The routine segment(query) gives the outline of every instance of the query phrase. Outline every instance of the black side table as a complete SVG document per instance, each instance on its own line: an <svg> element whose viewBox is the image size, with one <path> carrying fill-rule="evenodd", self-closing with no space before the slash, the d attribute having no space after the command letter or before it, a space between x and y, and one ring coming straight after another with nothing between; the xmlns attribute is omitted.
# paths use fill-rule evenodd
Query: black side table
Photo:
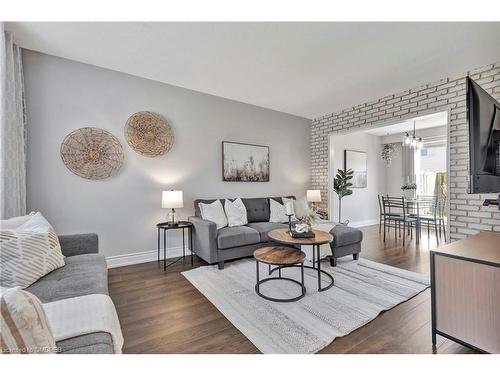
<svg viewBox="0 0 500 375"><path fill-rule="evenodd" d="M185 231L187 228L189 237L190 245L190 249L191 265L193 265L193 246L192 231L193 223L186 221L179 221L175 226L168 222L157 223L157 242L158 264L160 264L160 248L161 232L163 229L163 263L164 271L166 271L167 267L172 265L177 262L181 259L180 257L176 260L169 263L167 261L167 231L171 229L182 229L182 242L183 254L182 258L184 262L186 256L185 251Z"/></svg>

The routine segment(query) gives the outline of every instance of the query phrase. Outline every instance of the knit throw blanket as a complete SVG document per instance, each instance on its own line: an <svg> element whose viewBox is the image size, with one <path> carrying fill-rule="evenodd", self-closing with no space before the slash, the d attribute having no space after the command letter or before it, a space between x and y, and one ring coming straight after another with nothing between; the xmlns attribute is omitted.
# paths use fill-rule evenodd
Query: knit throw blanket
<svg viewBox="0 0 500 375"><path fill-rule="evenodd" d="M47 303L43 305L45 311L53 334L56 342L70 338L98 332L106 332L111 335L113 343L114 353L121 353L123 342L123 338L118 318L114 304L109 296L101 294L92 294L83 296L65 299Z"/></svg>

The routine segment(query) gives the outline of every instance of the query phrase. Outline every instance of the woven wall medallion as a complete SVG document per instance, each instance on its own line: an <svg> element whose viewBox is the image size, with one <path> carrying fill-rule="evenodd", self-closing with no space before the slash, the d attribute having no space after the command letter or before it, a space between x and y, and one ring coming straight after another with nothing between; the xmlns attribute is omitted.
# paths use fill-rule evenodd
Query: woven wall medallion
<svg viewBox="0 0 500 375"><path fill-rule="evenodd" d="M62 142L60 150L62 160L67 167L75 174L86 179L99 180L107 178L116 174L123 164L124 158L123 148L118 139L110 133L102 129L90 127L84 127L76 130L67 135Z"/></svg>
<svg viewBox="0 0 500 375"><path fill-rule="evenodd" d="M160 156L168 152L172 148L174 141L174 135L170 126L162 116L153 112L145 111L141 111L130 116L125 125L125 138L130 147L143 156L152 157Z"/></svg>

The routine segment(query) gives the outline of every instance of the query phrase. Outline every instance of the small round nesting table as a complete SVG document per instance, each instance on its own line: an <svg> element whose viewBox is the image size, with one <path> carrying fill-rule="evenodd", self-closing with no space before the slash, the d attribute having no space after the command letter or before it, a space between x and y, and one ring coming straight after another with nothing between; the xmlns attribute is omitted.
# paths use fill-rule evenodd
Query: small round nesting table
<svg viewBox="0 0 500 375"><path fill-rule="evenodd" d="M281 246L271 246L269 247L264 247L257 250L253 253L256 263L256 279L257 281L255 287L256 293L263 298L275 302L293 302L299 300L305 296L306 292L304 281L304 264L305 256L304 252L294 248ZM264 295L260 291L260 285L271 280L286 280L295 283L301 287L301 293L299 296L291 298L275 298ZM300 282L291 278L283 277L281 271L281 267L288 267L290 266L296 266L301 268L301 280ZM269 274L272 274L271 265L278 266L279 273L278 277L269 277L261 280L259 273L259 263L269 264Z"/></svg>
<svg viewBox="0 0 500 375"><path fill-rule="evenodd" d="M334 284L333 276L321 269L320 252L320 245L329 243L333 241L333 236L329 233L320 230L312 229L316 236L312 238L294 238L289 234L289 230L286 228L278 228L280 229L275 229L268 232L268 236L270 239L280 243L294 246L299 245L311 245L313 248L313 266L302 266L305 268L314 270L317 272L318 286L318 291L321 292L330 289ZM322 284L322 279L321 275L323 275L331 281L327 286L323 287ZM284 266L279 266L279 268L288 267L295 267L295 265L288 265ZM275 268L271 273L275 271Z"/></svg>

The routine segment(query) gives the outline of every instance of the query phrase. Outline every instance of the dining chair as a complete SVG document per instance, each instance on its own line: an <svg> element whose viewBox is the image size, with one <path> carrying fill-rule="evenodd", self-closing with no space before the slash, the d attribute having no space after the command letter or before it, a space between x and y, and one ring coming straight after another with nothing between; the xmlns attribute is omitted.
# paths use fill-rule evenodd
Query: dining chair
<svg viewBox="0 0 500 375"><path fill-rule="evenodd" d="M382 196L382 204L384 216L384 243L386 240L386 229L392 227L395 229L395 240L397 240L397 233L401 238L401 226L402 224L403 242L403 246L405 246L405 239L409 231L411 240L413 237L413 225L415 225L417 231L418 223L418 219L409 215L407 205L404 197L398 197ZM417 235L417 244L419 240Z"/></svg>
<svg viewBox="0 0 500 375"><path fill-rule="evenodd" d="M382 225L383 220L384 216L382 204L382 200L381 199L382 195L378 194L377 194L379 210L379 234L381 233Z"/></svg>
<svg viewBox="0 0 500 375"><path fill-rule="evenodd" d="M437 196L417 196L416 200L417 202L417 208L416 213L411 214L412 217L416 217L419 223L419 229L422 225L422 223L427 225L428 239L430 239L430 227L433 226L434 228L437 244L439 244L440 233L441 227L441 218L439 205ZM439 232L438 229L438 224L439 226Z"/></svg>

